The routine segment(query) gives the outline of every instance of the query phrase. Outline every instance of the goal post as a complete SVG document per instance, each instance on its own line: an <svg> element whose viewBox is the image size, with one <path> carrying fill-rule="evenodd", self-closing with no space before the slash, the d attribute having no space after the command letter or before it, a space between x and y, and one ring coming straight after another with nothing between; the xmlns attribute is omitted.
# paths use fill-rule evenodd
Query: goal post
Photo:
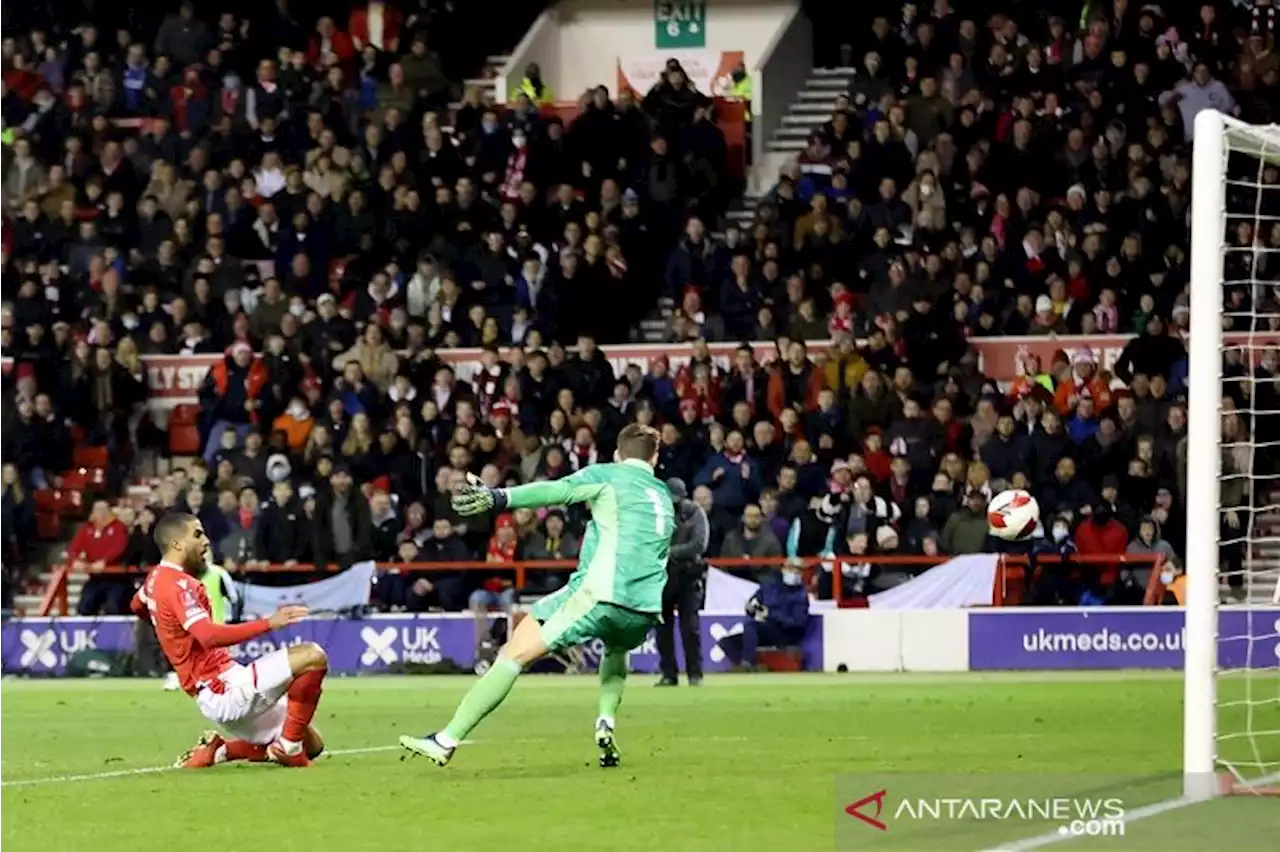
<svg viewBox="0 0 1280 852"><path fill-rule="evenodd" d="M1225 223L1226 140L1224 116L1205 109L1195 118L1193 151L1190 261L1190 307L1188 357L1188 404L1187 495L1197 495L1202 511L1187 506L1186 584L1184 658L1184 795L1197 800L1212 797L1216 792L1215 773L1218 576L1218 508L1220 504L1221 360Z"/></svg>
<svg viewBox="0 0 1280 852"><path fill-rule="evenodd" d="M1248 422L1235 423L1224 447L1224 324L1227 287L1249 286L1249 311L1256 311L1264 284L1257 278L1261 256L1278 253L1265 245L1276 216L1266 214L1280 188L1263 181L1264 170L1280 163L1280 126L1251 126L1209 109L1196 115L1192 150L1188 407L1184 708L1183 795L1197 801L1228 792L1262 792L1280 779L1280 675L1276 674L1280 616L1253 619L1252 607L1267 606L1280 589L1254 589L1253 557L1260 501L1265 512L1275 509L1270 498L1256 499L1255 489L1266 496L1280 481L1264 475L1255 478L1254 461L1259 453L1280 453L1280 447L1245 446L1248 470L1224 472L1224 454L1253 440L1257 410L1253 404L1230 415ZM1238 607L1247 611L1245 636L1222 636L1220 629L1223 510L1224 475L1234 491L1243 485L1250 499L1233 517L1231 542L1243 552L1243 570L1234 587L1245 590ZM1232 380L1252 382L1253 368L1266 346L1274 345L1275 335L1256 335L1257 316L1249 318L1242 355L1246 370ZM1230 672L1219 671L1219 640L1236 638L1249 645L1244 667ZM1253 253L1241 259L1251 271L1249 283L1230 278L1227 256L1231 251ZM1253 246L1246 248L1231 241L1240 222L1251 222L1254 234ZM1272 272L1280 256L1265 263Z"/></svg>

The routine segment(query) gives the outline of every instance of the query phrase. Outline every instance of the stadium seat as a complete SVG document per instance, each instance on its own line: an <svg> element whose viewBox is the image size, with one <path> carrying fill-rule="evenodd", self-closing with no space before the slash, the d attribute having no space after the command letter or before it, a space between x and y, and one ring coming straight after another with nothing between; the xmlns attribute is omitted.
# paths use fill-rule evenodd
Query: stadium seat
<svg viewBox="0 0 1280 852"><path fill-rule="evenodd" d="M800 647L780 647L759 648L757 654L757 661L759 665L772 672L791 672L804 670L804 653Z"/></svg>
<svg viewBox="0 0 1280 852"><path fill-rule="evenodd" d="M188 404L175 406L170 415L168 433L168 448L171 455L181 455L185 456L198 455L201 449L198 422L200 411L199 406Z"/></svg>
<svg viewBox="0 0 1280 852"><path fill-rule="evenodd" d="M105 468L109 465L110 455L108 448L104 446L76 445L73 450L72 461L73 466L80 468Z"/></svg>
<svg viewBox="0 0 1280 852"><path fill-rule="evenodd" d="M36 530L37 536L41 541L54 542L61 540L63 536L61 518L57 512L37 511L36 516Z"/></svg>
<svg viewBox="0 0 1280 852"><path fill-rule="evenodd" d="M59 515L64 518L84 518L87 514L84 492L78 490L60 490Z"/></svg>
<svg viewBox="0 0 1280 852"><path fill-rule="evenodd" d="M34 492L34 501L37 512L56 512L60 511L62 503L62 493L56 489L39 489Z"/></svg>
<svg viewBox="0 0 1280 852"><path fill-rule="evenodd" d="M106 473L103 467L78 467L63 473L63 486L65 490L72 492L91 492L101 490L106 483Z"/></svg>

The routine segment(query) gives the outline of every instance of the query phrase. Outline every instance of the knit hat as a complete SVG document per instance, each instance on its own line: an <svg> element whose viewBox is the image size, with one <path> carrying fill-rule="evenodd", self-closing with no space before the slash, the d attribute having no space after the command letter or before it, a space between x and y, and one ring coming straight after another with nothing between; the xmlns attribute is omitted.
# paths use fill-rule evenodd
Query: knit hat
<svg viewBox="0 0 1280 852"><path fill-rule="evenodd" d="M266 467L267 478L273 483L281 482L286 480L291 476L292 470L291 464L287 456L281 453L272 454L267 460Z"/></svg>

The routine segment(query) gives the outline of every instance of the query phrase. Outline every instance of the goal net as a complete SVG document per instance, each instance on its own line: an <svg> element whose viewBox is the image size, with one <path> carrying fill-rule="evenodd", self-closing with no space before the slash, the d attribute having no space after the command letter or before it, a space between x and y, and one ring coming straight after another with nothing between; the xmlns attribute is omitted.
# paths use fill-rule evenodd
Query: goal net
<svg viewBox="0 0 1280 852"><path fill-rule="evenodd" d="M1192 172L1188 439L1187 446L1187 522L1184 759L1185 793L1194 799L1226 793L1275 793L1280 786L1280 365L1276 364L1280 340L1280 125L1250 126L1207 109L1196 117Z"/></svg>

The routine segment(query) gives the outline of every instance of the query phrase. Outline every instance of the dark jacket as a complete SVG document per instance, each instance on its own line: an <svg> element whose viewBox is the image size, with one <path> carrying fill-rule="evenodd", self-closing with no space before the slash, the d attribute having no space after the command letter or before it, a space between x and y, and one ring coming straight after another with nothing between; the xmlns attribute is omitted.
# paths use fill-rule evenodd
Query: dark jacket
<svg viewBox="0 0 1280 852"><path fill-rule="evenodd" d="M803 584L791 587L777 580L762 584L756 596L757 600L768 609L767 622L795 636L802 636L808 626L810 616L808 594Z"/></svg>
<svg viewBox="0 0 1280 852"><path fill-rule="evenodd" d="M313 523L313 560L318 568L335 561L344 569L355 563L372 558L373 544L372 519L368 503L360 492L354 488L348 493L347 510L352 532L353 550L346 554L335 553L332 513L335 496L332 489L326 489L317 497Z"/></svg>
<svg viewBox="0 0 1280 852"><path fill-rule="evenodd" d="M710 524L703 509L687 497L687 491L683 482L673 478L667 482L675 507L676 527L670 543L668 566L669 572L701 573L706 570L703 558L708 548L710 536Z"/></svg>
<svg viewBox="0 0 1280 852"><path fill-rule="evenodd" d="M256 532L258 554L264 559L272 563L282 563L289 560L305 561L311 547L311 536L306 517L301 504L296 497L281 507L273 499L265 505L260 516Z"/></svg>

